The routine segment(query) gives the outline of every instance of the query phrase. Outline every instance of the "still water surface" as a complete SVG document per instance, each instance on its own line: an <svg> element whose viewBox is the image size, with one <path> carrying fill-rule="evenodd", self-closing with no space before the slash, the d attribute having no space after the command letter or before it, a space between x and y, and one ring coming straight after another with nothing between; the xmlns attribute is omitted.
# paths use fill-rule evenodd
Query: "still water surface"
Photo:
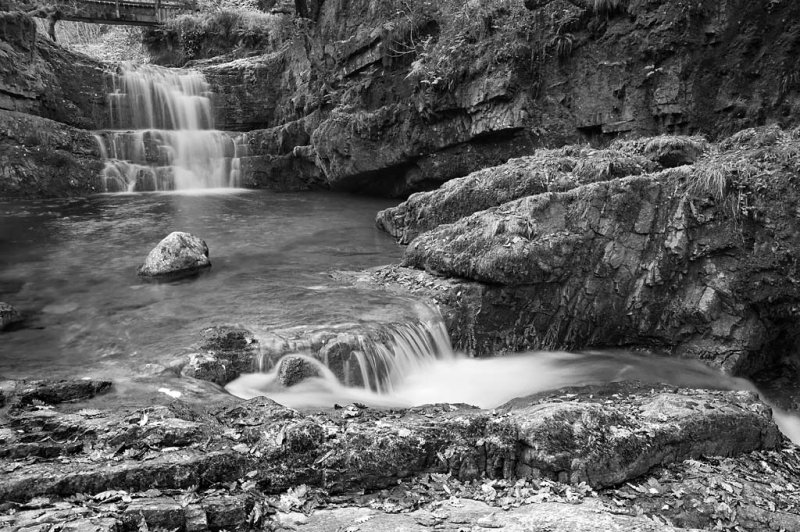
<svg viewBox="0 0 800 532"><path fill-rule="evenodd" d="M155 193L99 196L73 200L0 202L0 300L10 303L29 316L26 327L3 335L0 344L0 375L12 378L124 373L148 363L162 363L186 351L200 340L199 330L214 324L240 324L259 332L306 324L319 325L390 319L409 303L337 285L327 276L330 270L359 269L398 261L402 251L391 238L374 228L375 212L390 205L390 201L326 193L278 194L261 191L222 191L197 194ZM136 269L153 246L173 230L187 231L206 240L213 268L196 279L170 283L147 283L136 277Z"/></svg>

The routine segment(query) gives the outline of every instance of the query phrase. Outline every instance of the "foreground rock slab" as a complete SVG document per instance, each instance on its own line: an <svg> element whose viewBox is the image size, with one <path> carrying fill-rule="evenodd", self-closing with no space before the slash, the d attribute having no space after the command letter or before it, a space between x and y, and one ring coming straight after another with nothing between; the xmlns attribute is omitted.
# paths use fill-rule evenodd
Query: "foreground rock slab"
<svg viewBox="0 0 800 532"><path fill-rule="evenodd" d="M147 278L177 279L194 275L211 266L208 256L209 252L206 243L196 236L183 232L172 232L159 243L147 256L144 263L138 268L138 275Z"/></svg>
<svg viewBox="0 0 800 532"><path fill-rule="evenodd" d="M379 532L391 530L446 530L467 532L497 529L507 532L529 532L533 530L546 530L550 532L594 532L598 531L641 532L657 532L682 531L687 529L665 525L643 516L616 515L602 512L608 511L595 501L578 504L550 503L546 502L533 505L527 505L500 512L485 502L470 500L447 501L432 511L420 510L405 514L389 514L365 508L345 508L319 511L310 516L302 529L311 532L342 530L355 526L362 532Z"/></svg>
<svg viewBox="0 0 800 532"><path fill-rule="evenodd" d="M478 530L501 527L505 530L675 530L741 526L748 530L794 530L800 525L800 504L794 487L800 484L800 457L796 448L780 437L765 405L747 392L722 392L625 383L560 390L517 399L491 412L464 405L436 405L398 410L363 409L360 417L343 416L335 409L303 414L262 398L242 402L225 395L146 396L149 406L129 404L112 388L90 386L81 394L63 394L26 403L17 399L35 390L83 388L40 381L6 384L6 407L0 414L0 528L12 530L49 530L56 525L65 530L273 530L296 527L302 530L419 530ZM193 388L188 378L168 383L172 390Z"/></svg>

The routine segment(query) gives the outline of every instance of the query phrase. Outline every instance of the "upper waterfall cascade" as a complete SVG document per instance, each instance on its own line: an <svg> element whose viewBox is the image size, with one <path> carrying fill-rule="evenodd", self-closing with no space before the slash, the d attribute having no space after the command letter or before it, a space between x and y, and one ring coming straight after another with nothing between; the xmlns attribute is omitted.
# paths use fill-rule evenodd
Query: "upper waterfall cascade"
<svg viewBox="0 0 800 532"><path fill-rule="evenodd" d="M123 65L114 77L113 91L108 95L112 129L97 133L97 139L106 163L103 173L106 190L110 192L129 191L152 191L236 187L240 183L239 158L241 149L236 136L214 129L210 87L201 72L144 65Z"/></svg>

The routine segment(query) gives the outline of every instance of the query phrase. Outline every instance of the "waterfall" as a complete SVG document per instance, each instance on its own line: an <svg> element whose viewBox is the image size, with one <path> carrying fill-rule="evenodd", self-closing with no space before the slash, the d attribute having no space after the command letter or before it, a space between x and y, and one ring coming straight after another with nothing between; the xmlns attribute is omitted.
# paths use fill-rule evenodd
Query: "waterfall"
<svg viewBox="0 0 800 532"><path fill-rule="evenodd" d="M386 325L378 336L357 335L355 348L351 352L350 360L343 360L343 365L348 364L350 368L344 367L338 373L344 376L344 385L359 385L382 394L391 394L397 384L410 374L438 359L448 359L454 356L448 334L441 318L437 320L422 320L415 322ZM322 362L328 367L335 367L329 353L321 353ZM358 371L358 378L353 379L353 371Z"/></svg>
<svg viewBox="0 0 800 532"><path fill-rule="evenodd" d="M258 366L260 373L245 375L230 383L226 388L235 395L242 397L266 394L274 399L286 401L290 404L316 404L325 396L349 397L371 404L392 404L396 401L393 397L397 390L410 376L424 371L437 361L456 359L443 319L437 309L420 303L416 319L395 323L380 323L360 324L357 328L340 332L328 330L305 330L304 336L294 339L259 338L259 344L262 350ZM281 381L280 368L292 358L309 367L309 373L318 375L299 384L286 386Z"/></svg>
<svg viewBox="0 0 800 532"><path fill-rule="evenodd" d="M96 133L96 138L106 163L103 172L105 186L108 192L131 191L178 190L233 187L240 185L238 137L213 129L210 86L200 72L145 65L123 65L113 79L113 90L108 96L112 129Z"/></svg>

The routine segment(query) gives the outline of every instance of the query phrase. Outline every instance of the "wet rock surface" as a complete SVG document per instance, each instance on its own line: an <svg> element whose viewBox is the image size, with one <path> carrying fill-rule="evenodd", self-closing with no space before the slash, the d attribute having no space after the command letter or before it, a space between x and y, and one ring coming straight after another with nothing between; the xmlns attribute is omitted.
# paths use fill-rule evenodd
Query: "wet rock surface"
<svg viewBox="0 0 800 532"><path fill-rule="evenodd" d="M0 331L3 331L22 322L24 317L11 305L0 301Z"/></svg>
<svg viewBox="0 0 800 532"><path fill-rule="evenodd" d="M91 399L109 389L112 383L108 381L86 379L84 380L38 380L0 381L0 390L3 394L5 402L14 407L19 407L45 403L51 405L74 401Z"/></svg>
<svg viewBox="0 0 800 532"><path fill-rule="evenodd" d="M384 523L404 523L483 526L494 522L512 527L543 526L579 500L611 527L650 530L667 523L662 514L677 526L713 527L717 521L755 524L777 530L774 524L793 525L800 518L796 496L787 486L800 483L797 450L781 438L764 405L748 392L723 392L621 383L604 387L578 388L523 398L493 412L460 405L438 405L399 410L364 409L359 417L343 417L331 410L304 414L262 398L239 402L223 395L186 395L176 400L164 392L147 406L126 403L113 386L93 400L69 401L96 394L58 395L57 400L11 401L1 412L0 428L0 524L13 530L34 525L95 526L110 530L138 530L143 526L185 530L246 530L268 525L305 523L322 531L329 523L369 516L378 531ZM589 514L577 509L565 522L584 527ZM15 383L13 390L26 390L31 383ZM392 517L384 512L415 512ZM721 489L710 493L707 487L719 484ZM699 477L684 472L708 471Z"/></svg>
<svg viewBox="0 0 800 532"><path fill-rule="evenodd" d="M309 378L318 377L322 377L319 367L312 362L310 358L302 355L287 355L280 360L278 367L278 379L281 385L285 387L290 387L300 383Z"/></svg>
<svg viewBox="0 0 800 532"><path fill-rule="evenodd" d="M252 332L242 327L230 325L209 327L201 332L202 339L199 346L199 351L173 362L172 369L176 369L184 376L211 382L220 385L224 385L236 378L241 374L254 371L258 368L260 356L260 345Z"/></svg>
<svg viewBox="0 0 800 532"><path fill-rule="evenodd" d="M140 277L160 279L177 279L195 275L203 270L212 267L208 255L208 248L205 242L196 236L183 232L172 232L160 242L147 256L137 272Z"/></svg>
<svg viewBox="0 0 800 532"><path fill-rule="evenodd" d="M231 333L249 340L222 349L214 342L205 341L201 346L204 352L190 355L189 359L175 362L182 367L182 374L224 385L243 374L255 371L269 372L278 369L278 378L286 387L298 383L297 379L317 372L308 357L324 365L345 386L365 387L374 390L385 389L392 363L388 358L415 357L422 359L432 359L443 354L439 351L447 344L446 332L437 316L424 317L418 313L405 322L342 324L334 326L297 327L259 335L258 341L247 329L228 326L213 327L203 332L204 336ZM287 365L281 370L279 366L286 361Z"/></svg>

